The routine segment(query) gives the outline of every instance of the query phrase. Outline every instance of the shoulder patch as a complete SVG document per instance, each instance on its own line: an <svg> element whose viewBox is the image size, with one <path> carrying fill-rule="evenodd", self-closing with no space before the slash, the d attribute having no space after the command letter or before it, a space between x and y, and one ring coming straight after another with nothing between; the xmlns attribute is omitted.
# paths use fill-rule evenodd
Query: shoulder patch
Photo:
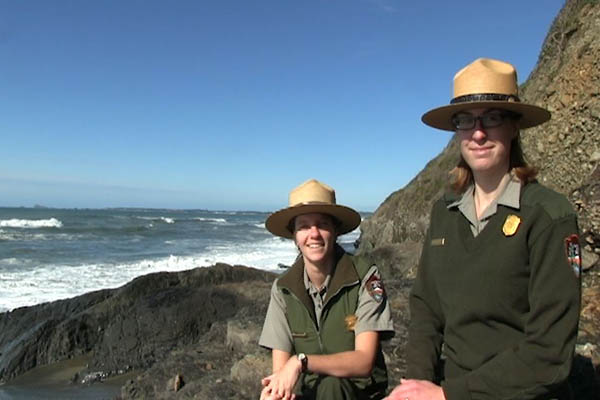
<svg viewBox="0 0 600 400"><path fill-rule="evenodd" d="M384 287L383 283L381 279L377 274L373 273L366 283L366 287L367 291L371 297L378 302L381 302L386 296Z"/></svg>
<svg viewBox="0 0 600 400"><path fill-rule="evenodd" d="M578 279L580 277L582 265L581 252L578 235L574 234L565 238L565 246L567 261L570 267L572 268L575 275Z"/></svg>

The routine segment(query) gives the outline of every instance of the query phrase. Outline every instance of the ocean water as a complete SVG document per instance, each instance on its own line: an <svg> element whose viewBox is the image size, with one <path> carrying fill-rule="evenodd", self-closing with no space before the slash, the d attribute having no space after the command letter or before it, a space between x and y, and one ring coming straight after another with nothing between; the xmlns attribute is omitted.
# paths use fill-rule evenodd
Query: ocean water
<svg viewBox="0 0 600 400"><path fill-rule="evenodd" d="M56 209L34 208L0 208L0 313L12 309L75 296L94 290L119 287L137 276L160 271L177 271L213 265L217 262L250 266L266 270L281 271L280 264L290 265L298 254L291 240L274 237L264 228L264 222L269 214L261 212L226 212L199 210L119 209ZM338 238L338 242L348 251L354 251L353 244L360 234L358 229Z"/></svg>

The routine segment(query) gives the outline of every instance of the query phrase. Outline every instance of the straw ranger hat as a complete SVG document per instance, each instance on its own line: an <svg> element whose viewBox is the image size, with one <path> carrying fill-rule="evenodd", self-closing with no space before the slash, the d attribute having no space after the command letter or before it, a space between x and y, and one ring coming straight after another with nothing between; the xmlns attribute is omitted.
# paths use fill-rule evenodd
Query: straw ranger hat
<svg viewBox="0 0 600 400"><path fill-rule="evenodd" d="M454 95L449 105L436 108L429 111L422 116L422 121L426 124L435 128L450 131L456 130L451 121L453 115L461 111L476 108L496 108L511 111L521 115L518 126L522 129L529 128L543 123L549 120L551 116L546 109L533 105L522 103L518 96L517 74L514 66L505 62L487 58L479 58L456 73L454 80Z"/></svg>
<svg viewBox="0 0 600 400"><path fill-rule="evenodd" d="M348 207L336 204L335 191L330 187L314 179L310 179L292 190L289 195L289 207L285 208L275 212L268 217L265 223L266 228L275 235L286 238L293 238L293 234L289 229L289 225L292 219L302 214L313 213L320 213L332 216L339 221L338 234L348 233L358 227L361 221L360 214L354 210Z"/></svg>

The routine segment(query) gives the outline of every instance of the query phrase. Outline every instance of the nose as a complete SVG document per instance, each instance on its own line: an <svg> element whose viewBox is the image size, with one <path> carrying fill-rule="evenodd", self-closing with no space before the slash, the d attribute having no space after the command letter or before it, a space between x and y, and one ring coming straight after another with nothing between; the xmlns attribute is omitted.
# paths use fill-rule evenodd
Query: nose
<svg viewBox="0 0 600 400"><path fill-rule="evenodd" d="M478 141L484 140L487 136L487 134L482 124L481 119L476 119L475 124L476 122L472 136L473 140Z"/></svg>
<svg viewBox="0 0 600 400"><path fill-rule="evenodd" d="M317 225L312 225L309 232L312 237L317 236L319 235L319 231Z"/></svg>

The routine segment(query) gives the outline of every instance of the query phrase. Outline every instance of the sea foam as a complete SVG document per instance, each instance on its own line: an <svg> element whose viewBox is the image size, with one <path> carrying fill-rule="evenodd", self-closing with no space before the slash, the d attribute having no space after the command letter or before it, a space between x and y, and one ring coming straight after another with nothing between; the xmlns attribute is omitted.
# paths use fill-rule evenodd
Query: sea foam
<svg viewBox="0 0 600 400"><path fill-rule="evenodd" d="M162 271L177 271L214 265L219 262L235 265L244 265L270 271L281 272L280 264L291 265L299 254L293 241L269 235L264 226L264 213L242 213L224 217L225 213L189 212L146 212L118 211L93 211L93 215L63 211L64 217L46 215L38 219L20 217L18 211L8 210L14 214L0 220L0 263L0 312L12 309L75 296L94 290L119 287L141 275ZM348 250L361 233L358 229L338 238L338 243ZM139 218L155 224L153 231L139 230L134 220ZM64 229L46 229L63 227L63 223L56 217L69 222ZM207 234L202 225L209 225L211 229ZM44 228L38 231L21 228Z"/></svg>
<svg viewBox="0 0 600 400"><path fill-rule="evenodd" d="M194 219L200 221L205 222L224 223L228 222L223 218L211 218L199 217Z"/></svg>
<svg viewBox="0 0 600 400"><path fill-rule="evenodd" d="M60 228L64 225L61 221L55 218L51 218L49 219L34 220L20 219L16 219L0 220L0 227L15 228Z"/></svg>
<svg viewBox="0 0 600 400"><path fill-rule="evenodd" d="M0 312L20 307L77 296L95 290L119 287L139 276L151 273L165 271L174 272L200 267L207 267L221 262L233 265L244 265L266 270L276 271L278 263L291 264L297 255L292 241L275 238L269 238L250 245L244 246L229 244L211 246L204 252L195 255L185 256L172 255L155 259L146 259L129 263L101 263L74 265L66 265L48 264L34 268L11 268L11 273L3 273L0 267ZM0 259L0 266L15 266L22 260L11 258Z"/></svg>
<svg viewBox="0 0 600 400"><path fill-rule="evenodd" d="M168 224L173 224L175 223L175 219L170 217L141 217L139 216L135 218L139 219L153 221L161 221Z"/></svg>

